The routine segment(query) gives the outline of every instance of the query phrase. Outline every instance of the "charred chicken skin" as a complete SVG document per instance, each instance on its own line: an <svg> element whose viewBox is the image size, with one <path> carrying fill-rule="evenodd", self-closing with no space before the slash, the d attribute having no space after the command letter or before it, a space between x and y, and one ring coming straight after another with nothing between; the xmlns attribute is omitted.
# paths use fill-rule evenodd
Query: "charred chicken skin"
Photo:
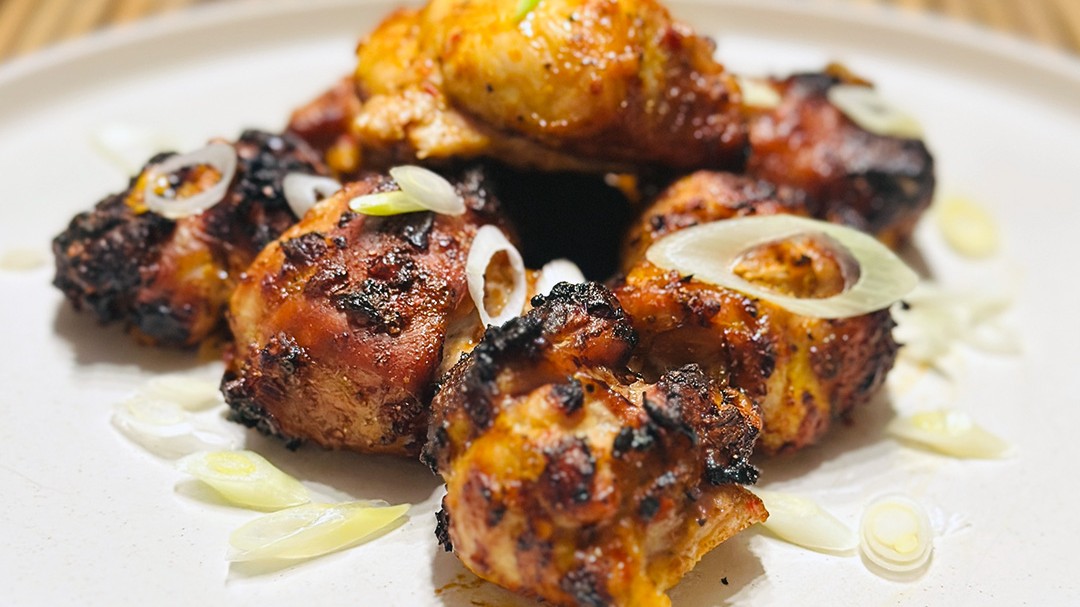
<svg viewBox="0 0 1080 607"><path fill-rule="evenodd" d="M737 483L752 483L758 474L747 462L761 421L754 407L741 392L719 386L693 365L666 372L652 385L641 381L627 369L637 335L610 292L596 283L573 285L562 283L547 297L536 297L532 311L501 326L490 328L479 345L449 373L433 402L433 418L424 459L445 478L447 489L436 535L477 575L512 590L560 605L669 606L666 593L706 552L739 531L768 517L760 501Z"/></svg>
<svg viewBox="0 0 1080 607"><path fill-rule="evenodd" d="M388 177L374 176L345 186L341 192L315 206L304 219L259 254L232 296L229 317L236 345L223 382L223 391L236 420L295 445L307 440L326 448L416 456L424 439L433 384L443 358L448 332L479 324L466 284L465 263L476 230L484 224L503 225L498 203L485 188L479 171L468 171L456 186L466 201L466 214L454 216L423 212L384 217L359 216L348 209L352 197L398 188Z"/></svg>
<svg viewBox="0 0 1080 607"><path fill-rule="evenodd" d="M843 417L878 391L895 359L897 347L890 332L894 324L887 310L836 320L803 317L765 301L653 266L642 255L655 238L692 225L742 215L799 211L773 197L768 185L744 177L704 172L690 176L672 186L648 209L628 240L625 275L615 282L614 293L641 339L632 366L650 378L689 362L699 364L708 376L742 389L760 406L764 424L757 452L772 454L796 450L818 441L837 417ZM748 251L734 271L783 293L803 297L826 297L845 288L844 259L836 249L816 238L799 238Z"/></svg>
<svg viewBox="0 0 1080 607"><path fill-rule="evenodd" d="M239 277L263 247L297 221L284 198L281 181L288 172L324 173L318 154L295 136L245 131L234 145L238 158L237 171L222 201L201 213L173 220L148 210L142 199L151 168L171 154L157 155L124 191L104 198L93 210L77 215L53 242L56 267L54 283L77 309L90 311L103 323L122 322L139 341L152 345L191 347L222 331L226 303ZM221 176L215 170L203 165L167 176L169 190L188 197L213 186Z"/></svg>
<svg viewBox="0 0 1080 607"><path fill-rule="evenodd" d="M714 45L677 21L656 0L547 0L521 16L515 4L499 0L433 0L420 10L404 9L393 14L359 45L356 80L362 104L354 129L365 155L390 158L392 162L478 157L511 158L517 166L582 169L616 166L662 165L681 169L736 166L743 163L747 133L734 80L712 57Z"/></svg>
<svg viewBox="0 0 1080 607"><path fill-rule="evenodd" d="M770 82L781 99L777 108L752 113L749 122L750 151L746 169L749 175L775 183L790 197L801 199L812 216L836 223L849 225L870 233L889 246L896 248L908 241L918 219L931 202L935 185L933 158L922 140L875 134L860 127L829 101L828 90L840 84L870 85L837 66L825 72L801 74Z"/></svg>

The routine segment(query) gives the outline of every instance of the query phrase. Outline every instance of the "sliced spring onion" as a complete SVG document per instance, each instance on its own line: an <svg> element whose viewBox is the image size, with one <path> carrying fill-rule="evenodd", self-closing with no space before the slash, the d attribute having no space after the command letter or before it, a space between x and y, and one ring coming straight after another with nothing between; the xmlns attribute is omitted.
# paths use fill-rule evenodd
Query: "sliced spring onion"
<svg viewBox="0 0 1080 607"><path fill-rule="evenodd" d="M895 437L924 446L945 454L960 458L983 459L993 459L1005 456L1011 447L1006 441L980 427L965 413L953 410L942 409L918 413L910 416L895 419L887 426L886 431Z"/></svg>
<svg viewBox="0 0 1080 607"><path fill-rule="evenodd" d="M329 553L358 543L395 523L407 512L409 504L391 506L373 502L351 502L338 504L307 504L286 509L260 517L240 527L230 536L230 549L226 559L234 562L273 559L306 559Z"/></svg>
<svg viewBox="0 0 1080 607"><path fill-rule="evenodd" d="M192 414L175 403L147 397L135 397L117 405L112 418L113 425L128 438L156 455L169 459L181 457L198 451L230 449L234 447L233 439L200 427L195 422Z"/></svg>
<svg viewBox="0 0 1080 607"><path fill-rule="evenodd" d="M887 307L909 292L918 282L918 276L886 247L872 237L853 229L821 221L788 215L774 215L737 218L703 224L672 233L653 244L646 253L646 258L656 266L769 301L799 315L823 318L840 318L860 315ZM800 298L781 294L754 284L735 274L732 268L742 253L755 247L795 236L821 234L834 239L859 265L859 276L856 282L837 295L823 298Z"/></svg>
<svg viewBox="0 0 1080 607"><path fill-rule="evenodd" d="M922 283L905 298L905 306L894 306L892 312L897 324L893 335L903 346L901 353L906 359L933 366L952 350L954 343L962 343L991 354L1014 355L1021 351L1020 340L1016 333L1001 322L1001 315L1012 305L1008 296L957 292L943 289L931 283Z"/></svg>
<svg viewBox="0 0 1080 607"><path fill-rule="evenodd" d="M0 269L7 271L15 271L20 272L33 270L45 266L48 260L48 256L44 251L34 248L15 248L4 251L0 256Z"/></svg>
<svg viewBox="0 0 1080 607"><path fill-rule="evenodd" d="M397 191L379 192L356 197L350 201L350 209L355 212L367 215L378 216L388 216L429 210L415 199L402 191Z"/></svg>
<svg viewBox="0 0 1080 607"><path fill-rule="evenodd" d="M403 191L422 205L425 209L445 215L459 216L465 212L465 204L463 198L449 181L440 175L428 169L412 165L402 165L390 169L389 174L398 184Z"/></svg>
<svg viewBox="0 0 1080 607"><path fill-rule="evenodd" d="M233 146L218 141L187 154L171 156L161 163L148 169L149 173L144 191L144 200L147 208L156 213L171 219L176 219L199 214L218 203L225 197L237 168L237 155ZM211 166L219 173L220 178L213 186L202 192L185 198L166 198L157 193L159 179L184 168L193 167L201 165Z"/></svg>
<svg viewBox="0 0 1080 607"><path fill-rule="evenodd" d="M548 295L553 287L560 282L577 283L587 282L580 268L573 261L559 258L548 262L541 268L539 277L536 284L535 290L537 295Z"/></svg>
<svg viewBox="0 0 1080 607"><path fill-rule="evenodd" d="M736 79L742 94L742 99L743 105L763 109L774 109L780 106L782 101L782 97L766 79L738 76L737 75Z"/></svg>
<svg viewBox="0 0 1080 607"><path fill-rule="evenodd" d="M850 84L842 84L831 87L827 93L828 100L846 116L866 131L879 135L913 139L922 137L922 128L914 118L886 101L877 90L869 86Z"/></svg>
<svg viewBox="0 0 1080 607"><path fill-rule="evenodd" d="M150 379L142 391L143 395L156 399L176 403L186 410L193 411L204 410L221 403L222 399L217 382L181 375L163 375Z"/></svg>
<svg viewBox="0 0 1080 607"><path fill-rule="evenodd" d="M524 264L520 254L499 228L491 225L485 225L478 230L470 249L466 263L466 275L470 295L477 309L484 326L494 325L499 326L520 314L526 302L526 285ZM487 309L485 302L487 280L485 276L493 259L499 252L505 252L508 258L513 281L510 292L506 296L502 307L494 317Z"/></svg>
<svg viewBox="0 0 1080 607"><path fill-rule="evenodd" d="M516 21L520 21L525 18L528 14L534 10L539 3L540 0L519 0L515 13L514 20Z"/></svg>
<svg viewBox="0 0 1080 607"><path fill-rule="evenodd" d="M298 480L283 472L257 453L245 451L198 452L183 458L176 463L178 468L209 485L231 503L241 506L265 510L275 510L304 504L310 501L309 492Z"/></svg>
<svg viewBox="0 0 1080 607"><path fill-rule="evenodd" d="M430 211L446 215L458 216L465 212L464 200L449 181L436 173L418 166L405 165L391 168L390 174L402 190L375 193L359 196L350 200L350 209L358 213L377 216L385 216L424 211Z"/></svg>
<svg viewBox="0 0 1080 607"><path fill-rule="evenodd" d="M933 546L933 533L929 518L924 508L912 499L902 495L887 495L873 501L865 510L860 525L861 550L867 559L889 572L904 573L915 571L924 566L930 558Z"/></svg>
<svg viewBox="0 0 1080 607"><path fill-rule="evenodd" d="M290 172L283 178L283 190L286 201L296 217L301 219L319 200L329 197L341 189L341 184L332 178L296 172Z"/></svg>
<svg viewBox="0 0 1080 607"><path fill-rule="evenodd" d="M846 552L854 550L858 545L858 539L855 533L833 516L821 508L816 502L797 495L756 489L752 491L760 498L769 514L768 518L762 525L785 541L814 550L832 552Z"/></svg>
<svg viewBox="0 0 1080 607"><path fill-rule="evenodd" d="M984 209L968 199L954 196L942 199L935 205L937 224L945 240L953 250L968 257L975 258L985 258L996 252L999 246L999 237L996 223L991 215Z"/></svg>

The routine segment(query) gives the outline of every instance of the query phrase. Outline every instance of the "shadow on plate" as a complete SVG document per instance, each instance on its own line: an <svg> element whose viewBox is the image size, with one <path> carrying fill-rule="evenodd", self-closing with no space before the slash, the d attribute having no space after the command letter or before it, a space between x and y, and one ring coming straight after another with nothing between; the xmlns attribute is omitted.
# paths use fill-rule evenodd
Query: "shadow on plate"
<svg viewBox="0 0 1080 607"><path fill-rule="evenodd" d="M103 326L97 323L90 315L77 312L64 300L57 307L53 323L54 333L70 345L75 363L80 366L87 366L103 364L136 367L151 373L169 373L190 369L205 363L195 352L145 346L140 345L118 325Z"/></svg>
<svg viewBox="0 0 1080 607"><path fill-rule="evenodd" d="M767 458L760 458L754 462L761 470L760 482L777 483L805 477L832 460L882 441L885 436L885 428L896 415L887 393L883 390L865 405L854 410L849 420L837 420L818 444L793 453Z"/></svg>

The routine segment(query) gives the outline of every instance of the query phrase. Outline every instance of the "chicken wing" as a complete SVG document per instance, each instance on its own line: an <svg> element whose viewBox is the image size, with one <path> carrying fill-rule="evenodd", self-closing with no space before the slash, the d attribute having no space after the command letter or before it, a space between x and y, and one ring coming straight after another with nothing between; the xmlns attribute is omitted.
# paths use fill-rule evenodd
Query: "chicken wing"
<svg viewBox="0 0 1080 607"><path fill-rule="evenodd" d="M155 157L124 191L107 197L91 211L78 214L53 242L56 265L55 284L76 308L89 310L103 323L122 322L139 341L150 344L191 347L224 330L223 312L238 278L262 248L298 220L283 197L282 180L288 172L325 173L317 153L296 137L246 130L234 145L238 158L237 171L222 201L201 213L174 220L148 211L142 199L149 168L171 155L166 153ZM172 189L189 197L212 186L220 177L213 169L182 171L170 176Z"/></svg>
<svg viewBox="0 0 1080 607"><path fill-rule="evenodd" d="M734 79L712 58L713 44L677 21L656 0L545 0L521 15L513 2L497 0L433 0L420 10L404 9L394 13L359 45L356 81L363 104L355 123L355 132L366 156L388 158L393 162L485 156L512 160L515 165L553 169L656 165L683 168L737 166L744 161L747 136Z"/></svg>
<svg viewBox="0 0 1080 607"><path fill-rule="evenodd" d="M468 171L457 186L468 208L462 217L423 212L383 217L362 216L349 211L349 201L356 196L397 188L389 177L375 176L345 186L341 192L315 206L304 219L259 254L232 296L229 315L236 346L223 381L223 390L235 420L296 445L305 440L327 448L368 452L416 455L424 439L434 379L444 357L450 355L446 339L456 333L479 334L482 330L467 289L465 265L471 243L480 225L495 224L507 231L496 199L488 192L478 171Z"/></svg>
<svg viewBox="0 0 1080 607"><path fill-rule="evenodd" d="M655 238L690 225L742 215L798 211L775 198L769 185L743 177L701 172L673 185L648 209L628 240L627 273L616 281L613 291L641 339L633 366L649 378L689 362L699 364L709 376L744 390L761 408L764 424L757 451L768 454L797 450L817 441L833 422L867 400L879 389L895 359L897 346L892 337L893 322L887 310L844 319L827 320L800 316L765 301L656 267L642 257ZM825 297L845 289L844 259L833 248L814 238L801 238L762 247L744 256L737 270L743 277L784 293L804 297Z"/></svg>
<svg viewBox="0 0 1080 607"><path fill-rule="evenodd" d="M908 240L918 219L931 202L935 186L933 158L922 140L876 134L861 128L828 100L828 89L841 84L869 84L835 65L826 72L799 74L769 83L781 98L778 107L752 113L749 125L750 152L747 167L748 174L778 184L788 197L801 199L813 217L854 227L871 233L891 247L897 248Z"/></svg>
<svg viewBox="0 0 1080 607"><path fill-rule="evenodd" d="M760 501L737 483L753 483L758 472L747 463L761 420L742 392L721 388L692 365L663 374L654 385L643 383L625 368L637 338L615 299L600 284L561 284L547 297L537 297L530 313L488 331L476 349L450 372L433 402L433 419L424 459L445 478L447 487L437 533L445 549L452 550L475 574L512 590L560 605L670 605L666 593L708 550L767 515Z"/></svg>

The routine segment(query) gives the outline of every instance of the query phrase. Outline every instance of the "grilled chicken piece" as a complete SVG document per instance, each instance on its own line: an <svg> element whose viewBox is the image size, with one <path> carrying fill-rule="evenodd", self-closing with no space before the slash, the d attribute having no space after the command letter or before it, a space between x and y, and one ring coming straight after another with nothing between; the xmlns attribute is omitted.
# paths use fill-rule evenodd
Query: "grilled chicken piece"
<svg viewBox="0 0 1080 607"><path fill-rule="evenodd" d="M837 66L822 73L799 74L770 83L782 100L777 108L756 112L750 119L750 151L747 174L778 184L787 196L800 199L808 208L811 215L832 222L849 225L873 234L890 247L898 248L908 241L918 219L931 202L935 186L933 159L922 140L879 135L864 130L828 101L828 90L839 84L868 84Z"/></svg>
<svg viewBox="0 0 1080 607"><path fill-rule="evenodd" d="M642 257L650 244L664 234L696 224L740 215L785 212L790 208L772 196L768 186L744 177L699 172L670 187L646 213L629 238L626 275L616 281L613 291L641 338L633 366L647 377L656 377L666 370L691 362L699 364L708 375L742 389L762 408L763 428L757 451L770 454L796 450L816 442L835 420L866 401L879 389L895 359L897 347L890 332L894 324L887 310L836 320L809 318L788 312L774 304L656 267ZM798 297L826 297L845 288L845 259L830 246L814 238L800 238L757 249L745 255L736 270L745 278Z"/></svg>
<svg viewBox="0 0 1080 607"><path fill-rule="evenodd" d="M646 385L625 368L637 338L615 299L599 284L559 284L548 297L536 297L532 311L488 332L480 344L450 372L433 402L433 419L424 459L445 478L447 489L437 531L441 543L477 575L519 593L544 599L555 605L669 606L666 593L706 552L744 528L768 517L760 501L737 483L753 483L758 472L747 463L761 420L742 392L718 386L693 365L663 374L655 384Z"/></svg>
<svg viewBox="0 0 1080 607"><path fill-rule="evenodd" d="M361 107L353 76L349 74L319 96L293 111L286 131L297 135L322 153L327 164L333 172L342 177L357 176L361 168L362 154L355 137L351 133L352 124Z"/></svg>
<svg viewBox="0 0 1080 607"><path fill-rule="evenodd" d="M498 203L485 188L479 171L469 171L456 187L466 200L467 213L457 217L424 212L384 217L359 216L347 208L355 196L397 188L388 177L374 176L345 186L344 190L315 206L300 222L262 252L249 269L231 299L230 323L235 339L235 352L228 364L222 388L235 420L268 434L280 436L295 446L306 439L325 448L408 455L418 454L426 432L428 406L449 333L455 346L462 336L482 331L467 289L465 262L476 230L487 223L504 226Z"/></svg>
<svg viewBox="0 0 1080 607"><path fill-rule="evenodd" d="M745 157L746 131L734 80L712 57L714 45L674 19L656 0L544 0L525 15L516 15L516 3L499 0L433 0L420 10L404 9L393 14L359 45L356 78L363 104L354 126L365 155L399 163L419 158L431 161L482 156L502 159L518 166L552 169L589 169L614 166L660 165L681 168L740 166Z"/></svg>
<svg viewBox="0 0 1080 607"><path fill-rule="evenodd" d="M53 242L56 266L54 283L77 308L91 311L101 323L122 322L141 343L188 348L224 331L223 313L235 283L260 250L297 221L282 193L282 177L292 171L315 174L325 173L317 153L296 137L246 130L234 145L239 159L235 176L223 200L200 214L172 220L147 210L142 201L149 168L172 154L157 155L124 191L105 198L91 211L78 214ZM186 197L212 187L221 176L212 168L197 167L170 175L170 188Z"/></svg>

